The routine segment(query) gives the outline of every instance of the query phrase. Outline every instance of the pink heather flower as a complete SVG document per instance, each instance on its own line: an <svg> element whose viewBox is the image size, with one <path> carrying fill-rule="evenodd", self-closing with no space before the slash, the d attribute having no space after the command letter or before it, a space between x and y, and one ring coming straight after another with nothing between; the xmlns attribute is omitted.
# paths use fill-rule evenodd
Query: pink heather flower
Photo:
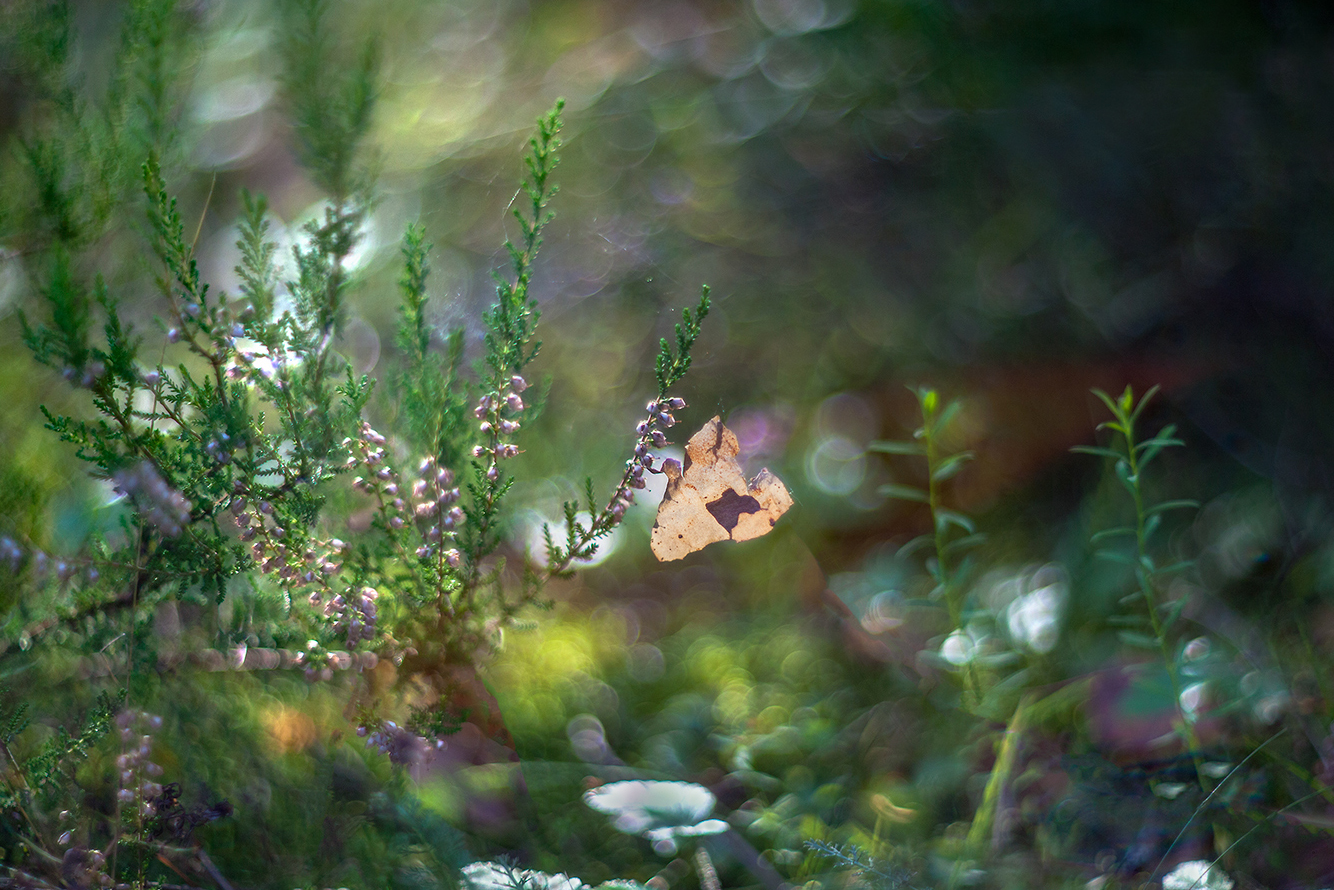
<svg viewBox="0 0 1334 890"><path fill-rule="evenodd" d="M511 410L515 412L519 412L523 411L524 407L523 401L517 393L512 393L506 397L506 406Z"/></svg>
<svg viewBox="0 0 1334 890"><path fill-rule="evenodd" d="M517 393L521 393L528 388L527 382L520 376L516 374L510 378L510 388Z"/></svg>

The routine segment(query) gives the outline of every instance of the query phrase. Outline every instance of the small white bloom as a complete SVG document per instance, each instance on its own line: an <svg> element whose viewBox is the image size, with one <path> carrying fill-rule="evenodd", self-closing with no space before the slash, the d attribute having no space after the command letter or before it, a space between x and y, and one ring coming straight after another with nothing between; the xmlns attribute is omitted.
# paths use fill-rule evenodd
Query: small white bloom
<svg viewBox="0 0 1334 890"><path fill-rule="evenodd" d="M716 797L706 788L695 783L651 781L624 781L607 784L589 791L584 794L585 803L592 808L613 816L613 826L626 834L637 834L646 837L660 853L669 854L676 849L676 839L723 833L730 827L724 820L709 818L714 808Z"/></svg>
<svg viewBox="0 0 1334 890"><path fill-rule="evenodd" d="M1213 868L1211 864L1204 860L1189 860L1181 863L1163 879L1162 890L1232 890L1235 882L1220 870Z"/></svg>
<svg viewBox="0 0 1334 890"><path fill-rule="evenodd" d="M464 867L462 871L467 885L473 890L582 890L586 887L580 879L562 874L551 875L540 871L512 868L499 863L480 861Z"/></svg>

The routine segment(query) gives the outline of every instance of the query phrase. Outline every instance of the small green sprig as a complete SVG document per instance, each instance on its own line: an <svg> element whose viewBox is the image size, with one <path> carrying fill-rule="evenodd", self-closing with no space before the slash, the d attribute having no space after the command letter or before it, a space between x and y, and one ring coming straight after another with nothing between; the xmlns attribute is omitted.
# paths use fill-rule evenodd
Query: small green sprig
<svg viewBox="0 0 1334 890"><path fill-rule="evenodd" d="M1114 418L1097 426L1117 434L1113 446L1074 446L1071 451L1111 459L1117 479L1130 495L1134 511L1134 524L1102 530L1091 537L1099 556L1132 564L1138 589L1121 600L1124 606L1142 599L1145 613L1134 616L1118 616L1117 623L1130 626L1118 635L1128 645L1159 651L1170 679L1179 720L1179 729L1192 751L1202 786L1205 778L1198 770L1200 749L1193 718L1181 703L1182 686L1170 637L1187 599L1160 603L1158 590L1162 579L1191 567L1192 560L1162 564L1154 554L1153 540L1165 513L1174 510L1199 508L1194 500L1176 500L1148 503L1145 495L1143 474L1147 466L1166 448L1184 446L1184 442L1175 436L1176 427L1170 423L1142 442L1137 435L1136 424L1159 387L1153 386L1137 401L1129 385L1117 399L1096 388L1092 392L1108 409ZM1105 542L1116 540L1134 539L1133 557ZM1147 619L1149 635L1140 630Z"/></svg>
<svg viewBox="0 0 1334 890"><path fill-rule="evenodd" d="M929 544L935 557L926 564L936 583L932 599L943 599L949 612L952 628L961 628L963 621L965 591L961 583L963 562L956 563L955 558L964 551L982 541L973 521L964 514L944 506L942 484L957 475L974 456L972 451L942 453L942 441L963 406L958 399L943 405L936 390L923 386L911 389L918 401L923 424L913 432L913 441L878 441L870 443L868 450L890 454L925 458L928 476L926 490L913 486L896 483L881 486L880 493L889 497L929 505L932 521L932 532L912 540L902 550L908 552Z"/></svg>

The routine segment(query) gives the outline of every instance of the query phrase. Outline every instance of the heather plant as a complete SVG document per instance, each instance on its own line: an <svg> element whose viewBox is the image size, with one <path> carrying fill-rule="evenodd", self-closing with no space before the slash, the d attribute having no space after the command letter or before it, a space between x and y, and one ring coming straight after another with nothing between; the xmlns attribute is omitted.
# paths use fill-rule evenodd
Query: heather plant
<svg viewBox="0 0 1334 890"><path fill-rule="evenodd" d="M462 328L438 338L426 315L430 244L416 224L404 235L399 340L402 362L385 387L353 371L339 344L355 279L347 264L373 200L372 178L360 148L374 105L377 55L369 43L351 67L338 68L324 2L298 0L283 6L283 81L298 140L298 158L328 197L322 214L306 224L284 272L264 196L242 193L236 294L217 291L201 276L193 234L167 184L173 117L166 61L188 43L172 39L172 4L135 5L119 63L129 72L114 81L143 116L143 139L118 141L114 126L95 150L70 145L94 117L63 54L72 36L62 8L34 22L38 73L63 81L46 131L23 152L26 181L44 200L27 226L39 309L19 319L31 355L86 395L92 413L44 411L48 427L124 504L113 527L98 530L80 553L53 559L22 527L0 529L8 573L26 591L20 609L8 617L10 634L38 656L58 641L101 649L87 673L128 701L117 719L124 748L115 756L111 801L80 795L78 769L96 771L104 761L91 756L112 715L100 704L84 729L28 754L7 752L13 778L6 791L6 865L37 885L160 882L151 864L195 830L232 812L225 800L182 808L180 776L166 776L152 749L161 718L135 709L164 669L296 670L309 682L331 681L337 671L368 672L350 685L347 713L368 745L399 763L418 762L486 702L474 675L507 626L541 600L544 581L572 573L623 519L685 401L668 390L684 376L709 303L707 290L656 357L657 392L631 439L627 467L605 501L596 501L591 477L585 487L590 519L581 526L570 503L564 541L548 536L544 563L506 547L520 431L538 416L546 387L524 377L540 349L538 307L529 290L556 186L562 104L540 117L526 156L507 275L496 273L496 301L481 319L484 335L475 375L468 373ZM145 218L160 306L155 338L124 307L124 270L104 275L86 249L127 206ZM192 652L165 646L160 620L184 607L202 620ZM140 197L123 205L111 172L140 151ZM370 507L370 527L354 530L329 506L359 499ZM73 179L52 166L80 150L84 165ZM386 436L371 425L369 414L395 417L400 429ZM392 663L392 684L369 680L379 663ZM204 852L192 864L225 885ZM6 745L22 730L22 704L7 729ZM449 867L439 866L434 881L450 884Z"/></svg>

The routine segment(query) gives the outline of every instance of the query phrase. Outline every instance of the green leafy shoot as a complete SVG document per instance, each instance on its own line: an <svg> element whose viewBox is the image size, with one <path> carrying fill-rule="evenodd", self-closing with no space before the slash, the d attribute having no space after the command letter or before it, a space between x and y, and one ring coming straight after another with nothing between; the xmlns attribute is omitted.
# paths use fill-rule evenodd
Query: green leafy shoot
<svg viewBox="0 0 1334 890"><path fill-rule="evenodd" d="M880 493L892 498L928 505L931 514L932 532L910 544L911 549L930 544L935 559L928 560L928 568L937 584L934 595L943 599L949 611L953 628L962 627L964 607L964 592L957 569L964 563L955 561L956 554L981 542L982 538L971 519L962 513L944 507L942 484L956 476L975 456L971 451L942 454L942 440L946 439L962 405L957 399L942 405L938 392L930 387L918 387L912 390L918 401L922 425L915 430L912 441L878 441L870 443L868 450L894 455L926 459L927 489L900 483L889 483L880 488Z"/></svg>
<svg viewBox="0 0 1334 890"><path fill-rule="evenodd" d="M1167 425L1156 434L1140 441L1136 424L1159 387L1152 387L1137 401L1129 385L1117 399L1098 389L1091 391L1106 406L1114 419L1098 424L1098 430L1107 429L1115 434L1112 446L1075 446L1070 450L1111 460L1115 476L1130 496L1134 513L1134 526L1108 529L1093 535L1096 555L1127 563L1132 566L1137 588L1123 602L1143 601L1147 628L1137 619L1117 634L1125 645L1159 651L1171 681L1179 719L1178 726L1194 757L1201 786L1208 790L1205 774L1199 770L1201 754L1193 716L1181 703L1182 683L1170 636L1186 602L1161 602L1159 588L1163 577L1189 567L1189 562L1164 565L1155 554L1153 541L1165 512L1199 507L1195 501L1174 500L1151 504L1146 501L1143 472L1148 464L1167 447L1183 447L1184 442L1174 436L1175 426ZM1106 543L1133 537L1134 549L1131 555Z"/></svg>

